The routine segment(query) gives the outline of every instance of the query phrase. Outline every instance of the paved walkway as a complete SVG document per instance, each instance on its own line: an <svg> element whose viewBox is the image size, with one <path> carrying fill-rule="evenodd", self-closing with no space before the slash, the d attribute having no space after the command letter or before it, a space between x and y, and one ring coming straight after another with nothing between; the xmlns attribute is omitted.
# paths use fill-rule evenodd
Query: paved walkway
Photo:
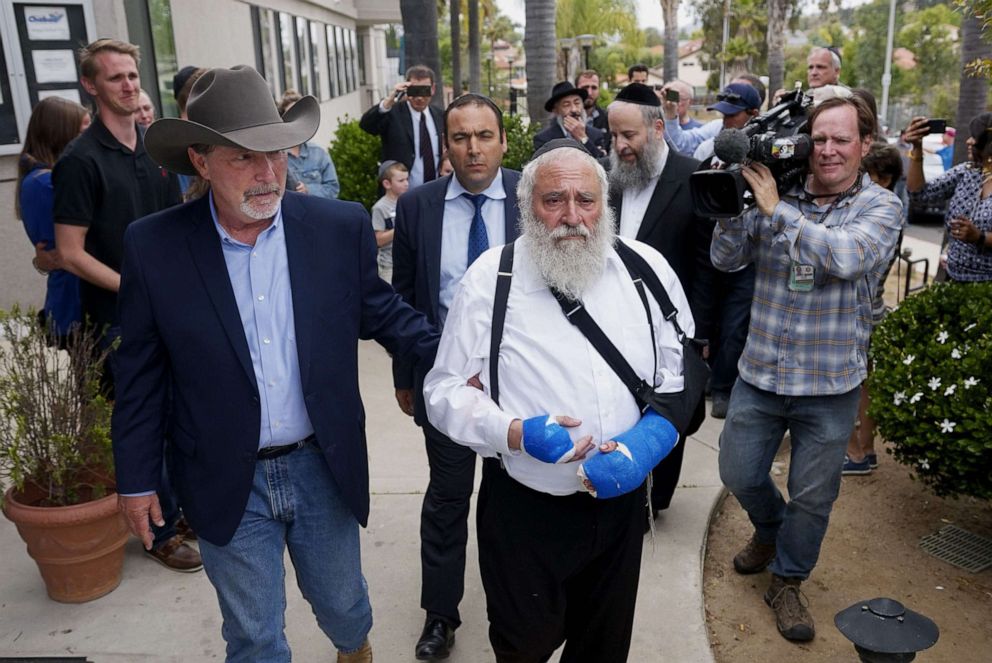
<svg viewBox="0 0 992 663"><path fill-rule="evenodd" d="M223 660L224 648L216 599L204 573L182 574L168 571L143 555L136 539L128 543L123 582L107 596L84 605L64 605L48 600L38 573L12 524L0 517L0 656L86 656L95 663L147 661L155 663ZM424 618L419 608L419 515L428 473L422 438L410 419L400 413L394 401L387 355L377 344L363 343L360 354L363 396L367 411L371 467L372 514L362 537L364 568L370 587L375 623L371 636L377 663L409 662ZM716 468L716 442L720 427L719 421L708 421L687 446L681 484L671 508L659 518L656 539L646 537L631 658L633 662L669 661L707 663L712 661L706 634L702 601L702 553L710 511L722 491ZM475 663L492 660L488 642L484 598L479 578L473 513L465 596L461 607L464 624L459 630L450 663ZM318 628L306 602L298 594L291 570L288 576L287 633L297 662L333 661L332 648Z"/></svg>

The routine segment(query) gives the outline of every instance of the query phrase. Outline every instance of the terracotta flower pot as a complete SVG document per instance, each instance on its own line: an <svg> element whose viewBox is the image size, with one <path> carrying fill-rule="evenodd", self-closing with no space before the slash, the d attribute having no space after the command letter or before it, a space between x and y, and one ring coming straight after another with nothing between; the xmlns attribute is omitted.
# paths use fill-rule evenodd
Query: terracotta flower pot
<svg viewBox="0 0 992 663"><path fill-rule="evenodd" d="M37 563L50 598L56 601L68 603L79 603L93 600L114 590L121 582L124 556L124 546L129 536L126 522L117 507L117 494L113 493L103 498L71 506L57 507L29 506L31 495L19 496L23 501L16 499L12 490L6 491L3 509L4 515L17 526L18 532L27 545L28 553Z"/></svg>

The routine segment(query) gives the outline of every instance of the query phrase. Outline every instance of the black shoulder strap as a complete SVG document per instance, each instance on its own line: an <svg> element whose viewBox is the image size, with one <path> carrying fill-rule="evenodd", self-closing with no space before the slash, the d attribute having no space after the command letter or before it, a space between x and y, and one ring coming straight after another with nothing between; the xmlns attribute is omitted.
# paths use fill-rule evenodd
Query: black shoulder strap
<svg viewBox="0 0 992 663"><path fill-rule="evenodd" d="M498 271L491 330L490 352L489 356L490 360L490 395L493 401L499 404L498 359L506 313L508 298L512 277L512 272L515 242L511 241L504 245L501 254Z"/></svg>
<svg viewBox="0 0 992 663"><path fill-rule="evenodd" d="M635 282L639 279L645 284L657 301L665 319L671 323L676 331L679 341L683 343L686 335L678 323L677 318L678 311L674 306L666 290L654 270L644 258L621 240L617 240L615 250Z"/></svg>

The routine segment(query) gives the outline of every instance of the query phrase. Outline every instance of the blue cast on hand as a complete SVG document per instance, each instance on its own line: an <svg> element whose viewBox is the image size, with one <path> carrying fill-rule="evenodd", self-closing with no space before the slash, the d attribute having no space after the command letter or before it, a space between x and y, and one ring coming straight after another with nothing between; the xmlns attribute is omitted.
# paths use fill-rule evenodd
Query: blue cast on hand
<svg viewBox="0 0 992 663"><path fill-rule="evenodd" d="M678 439L678 433L669 421L650 409L633 428L613 438L618 445L614 451L597 455L583 463L578 470L580 478L587 480L592 486L591 492L596 498L606 499L626 494L638 488L655 466L672 450Z"/></svg>
<svg viewBox="0 0 992 663"><path fill-rule="evenodd" d="M523 421L523 435L521 445L524 451L529 455L545 463L555 464L568 462L575 455L575 447L566 429L556 422L554 417L547 415L540 415Z"/></svg>

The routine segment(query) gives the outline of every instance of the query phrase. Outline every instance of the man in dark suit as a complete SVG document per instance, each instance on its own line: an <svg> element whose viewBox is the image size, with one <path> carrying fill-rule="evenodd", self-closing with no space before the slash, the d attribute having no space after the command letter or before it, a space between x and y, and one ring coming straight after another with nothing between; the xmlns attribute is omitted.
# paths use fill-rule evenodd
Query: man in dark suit
<svg viewBox="0 0 992 663"><path fill-rule="evenodd" d="M443 326L460 280L469 265L485 250L516 239L518 214L515 192L520 173L500 167L507 146L501 111L488 97L468 93L452 102L444 115L444 136L454 173L402 196L398 201L393 246L393 285L399 294L437 326ZM426 612L425 626L414 651L418 661L447 657L460 621L458 606L463 594L468 518L476 459L473 451L450 440L427 422L422 391L426 371L418 370L405 356L394 357L394 380L397 400L402 410L423 427L431 477L425 496L421 522L422 556L422 607Z"/></svg>
<svg viewBox="0 0 992 663"><path fill-rule="evenodd" d="M396 355L431 363L438 336L422 315L406 305L376 274L375 242L368 214L358 205L284 192L288 148L310 139L319 124L319 108L314 98L305 97L280 118L263 77L248 66L209 70L195 83L187 109L189 120L162 119L147 130L146 146L153 159L173 173L198 174L211 186L208 196L134 222L126 234L119 306L123 339L117 353L118 393L113 420L113 437L120 505L134 533L150 546L149 523L162 520L156 493L163 460L162 441L167 438L172 479L188 519L198 533L203 564L220 602L228 661L290 660L283 628L285 603L283 557L288 544L299 584L322 629L338 650L338 662L372 661L368 636L372 614L361 570L358 527L367 523L369 504L364 415L358 388L357 341L373 337Z"/></svg>
<svg viewBox="0 0 992 663"><path fill-rule="evenodd" d="M645 242L660 252L670 264L686 292L690 291L698 260L708 260L709 238L702 233L700 220L694 213L688 177L698 168L698 162L669 149L664 139L664 119L659 99L650 86L632 82L622 90L609 108L609 121L613 144L610 156L611 206L615 212L619 235ZM653 471L652 505L655 512L668 508L678 482L684 450L684 439Z"/></svg>
<svg viewBox="0 0 992 663"><path fill-rule="evenodd" d="M595 128L608 134L609 130L607 109L598 105L600 90L600 79L598 73L594 70L585 70L576 77L576 87L585 90L588 95L583 104L587 114L587 123ZM607 151L610 145L607 143Z"/></svg>
<svg viewBox="0 0 992 663"><path fill-rule="evenodd" d="M404 81L396 85L392 93L364 113L359 123L361 128L368 133L380 136L382 143L380 161L394 160L406 165L409 171L409 184L410 190L436 179L442 150L440 111L429 104L436 91L435 74L431 69L423 65L415 65L407 70Z"/></svg>
<svg viewBox="0 0 992 663"><path fill-rule="evenodd" d="M607 155L606 143L609 139L609 134L587 124L588 118L583 104L589 95L583 88L576 88L570 81L561 81L554 86L550 97L545 104L545 110L553 113L550 125L533 137L535 151L549 141L559 138L570 138L579 142L594 157L598 159Z"/></svg>

